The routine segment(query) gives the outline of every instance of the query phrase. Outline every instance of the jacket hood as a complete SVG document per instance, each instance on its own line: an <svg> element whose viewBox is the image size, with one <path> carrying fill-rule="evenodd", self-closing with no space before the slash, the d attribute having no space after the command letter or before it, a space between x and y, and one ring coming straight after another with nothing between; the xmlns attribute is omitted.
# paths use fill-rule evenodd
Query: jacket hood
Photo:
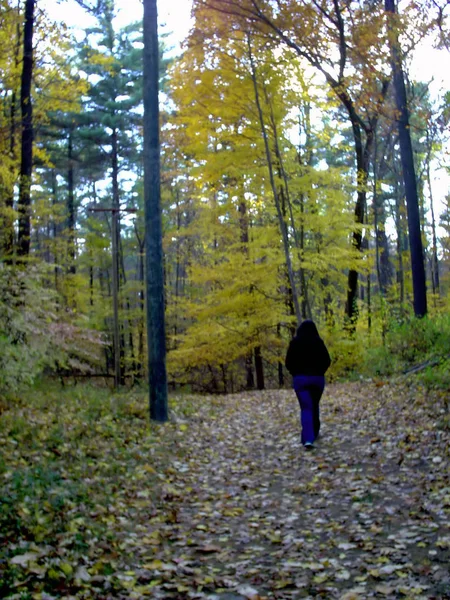
<svg viewBox="0 0 450 600"><path fill-rule="evenodd" d="M298 337L304 338L319 337L319 333L315 324L312 320L308 319L303 321L300 325L297 330L296 335Z"/></svg>

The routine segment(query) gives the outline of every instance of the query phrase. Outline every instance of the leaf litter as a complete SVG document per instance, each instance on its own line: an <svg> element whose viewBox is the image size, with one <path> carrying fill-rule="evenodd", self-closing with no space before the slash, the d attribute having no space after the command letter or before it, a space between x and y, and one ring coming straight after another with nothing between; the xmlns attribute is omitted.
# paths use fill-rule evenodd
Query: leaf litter
<svg viewBox="0 0 450 600"><path fill-rule="evenodd" d="M73 404L68 391L63 411L55 415L51 402L22 409L12 408L2 415L0 438L5 451L1 470L4 506L9 520L1 520L0 589L2 598L138 599L143 598L214 599L321 598L346 600L372 598L450 599L450 433L447 397L404 382L358 382L328 386L322 402L322 432L314 451L307 454L301 446L297 400L291 390L277 390L222 396L182 396L173 398L173 418L167 425L148 425L145 398L130 394L93 407L80 393ZM30 421L19 431L17 421L26 413Z"/></svg>

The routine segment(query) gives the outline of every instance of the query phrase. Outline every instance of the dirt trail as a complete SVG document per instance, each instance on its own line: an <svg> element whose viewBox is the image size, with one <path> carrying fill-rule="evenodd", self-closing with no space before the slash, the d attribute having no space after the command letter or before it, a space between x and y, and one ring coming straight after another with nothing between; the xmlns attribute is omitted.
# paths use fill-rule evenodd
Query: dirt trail
<svg viewBox="0 0 450 600"><path fill-rule="evenodd" d="M329 599L402 598L450 599L450 487L449 474L450 440L448 417L436 401L427 398L405 385L360 383L328 386L322 402L322 432L314 452L305 452L301 445L297 402L292 391L271 391L199 399L191 416L181 418L178 439L169 445L156 515L138 527L132 550L128 536L123 543L129 553L129 569L136 582L127 597L181 598L280 598L325 598Z"/></svg>

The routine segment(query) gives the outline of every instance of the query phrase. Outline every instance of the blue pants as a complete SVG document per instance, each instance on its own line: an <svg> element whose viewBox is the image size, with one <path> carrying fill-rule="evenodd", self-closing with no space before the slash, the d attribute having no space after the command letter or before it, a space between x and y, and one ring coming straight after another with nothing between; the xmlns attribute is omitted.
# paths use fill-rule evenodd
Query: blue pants
<svg viewBox="0 0 450 600"><path fill-rule="evenodd" d="M319 434L320 426L320 418L319 403L324 390L325 382L325 376L298 375L293 378L294 389L300 404L301 414L301 430L302 428L301 438L302 444L309 443L313 443Z"/></svg>

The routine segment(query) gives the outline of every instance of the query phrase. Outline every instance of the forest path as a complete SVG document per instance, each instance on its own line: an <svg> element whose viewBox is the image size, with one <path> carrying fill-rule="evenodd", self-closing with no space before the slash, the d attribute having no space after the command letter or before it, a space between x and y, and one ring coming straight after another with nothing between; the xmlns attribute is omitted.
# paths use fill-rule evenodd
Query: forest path
<svg viewBox="0 0 450 600"><path fill-rule="evenodd" d="M294 392L276 390L196 399L191 415L177 419L177 437L161 432L165 467L157 508L150 522L141 522L129 566L136 581L128 597L146 597L149 583L153 598L250 598L340 598L344 600L373 598L450 598L450 490L449 471L450 439L447 415L439 403L407 385L360 383L327 386L322 402L322 431L315 450L307 453L300 444L299 410Z"/></svg>

